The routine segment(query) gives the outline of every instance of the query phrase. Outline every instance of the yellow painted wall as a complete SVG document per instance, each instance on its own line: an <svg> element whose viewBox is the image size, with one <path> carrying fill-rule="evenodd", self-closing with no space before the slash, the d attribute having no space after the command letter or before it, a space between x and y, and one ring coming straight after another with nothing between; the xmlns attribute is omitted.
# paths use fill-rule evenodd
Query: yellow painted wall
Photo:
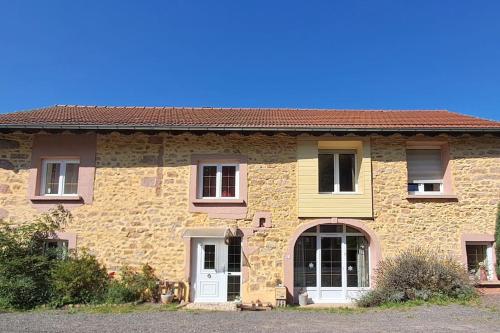
<svg viewBox="0 0 500 333"><path fill-rule="evenodd" d="M298 211L300 217L372 217L371 161L370 144L369 139L363 138L321 138L306 136L298 138L297 156L298 164ZM358 193L352 194L320 194L318 191L318 149L355 149L357 152L357 171Z"/></svg>

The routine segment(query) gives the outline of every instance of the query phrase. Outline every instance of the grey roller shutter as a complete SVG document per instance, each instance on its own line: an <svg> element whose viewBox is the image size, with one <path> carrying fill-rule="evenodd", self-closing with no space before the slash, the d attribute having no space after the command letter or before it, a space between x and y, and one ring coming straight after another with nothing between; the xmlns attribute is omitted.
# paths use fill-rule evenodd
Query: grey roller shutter
<svg viewBox="0 0 500 333"><path fill-rule="evenodd" d="M443 173L441 153L441 149L407 149L407 156L408 181L417 183L423 181L436 181L441 182L443 177Z"/></svg>

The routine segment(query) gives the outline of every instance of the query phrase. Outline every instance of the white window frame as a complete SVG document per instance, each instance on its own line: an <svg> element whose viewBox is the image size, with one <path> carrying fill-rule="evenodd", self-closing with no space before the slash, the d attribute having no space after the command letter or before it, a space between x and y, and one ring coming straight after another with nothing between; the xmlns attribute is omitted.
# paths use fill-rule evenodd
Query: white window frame
<svg viewBox="0 0 500 333"><path fill-rule="evenodd" d="M411 195L441 195L445 192L444 191L443 181L433 180L416 180L407 184L417 184L418 186L418 190L416 191L409 191L407 192ZM425 191L425 184L439 184L440 191Z"/></svg>
<svg viewBox="0 0 500 333"><path fill-rule="evenodd" d="M200 170L198 177L198 182L199 186L198 197L202 199L217 199L224 200L239 199L239 189L240 185L239 176L239 165L234 163L207 163L205 164L200 164L199 170ZM231 166L235 167L235 197L222 197L222 168L227 166ZM203 197L203 173L204 167L214 167L214 165L217 169L216 178L216 197Z"/></svg>
<svg viewBox="0 0 500 333"><path fill-rule="evenodd" d="M78 164L80 169L80 161L77 159L44 159L42 162L42 172L41 183L40 190L41 188L40 194L43 196L73 196L78 194L76 193L72 194L64 194L64 186L66 171L66 164ZM60 164L59 184L57 193L53 193L47 194L46 191L46 180L47 165L50 163L54 164L56 163ZM77 191L78 193L78 185L77 187Z"/></svg>
<svg viewBox="0 0 500 333"><path fill-rule="evenodd" d="M343 153L339 152L331 153L321 153L321 149L318 153L318 157L321 154L325 154L334 155L334 192L319 192L319 194L359 194L358 173L358 162L357 153ZM340 191L340 184L339 155L342 154L354 154L354 191ZM319 189L319 167L318 169L318 191ZM319 166L319 160L318 163Z"/></svg>

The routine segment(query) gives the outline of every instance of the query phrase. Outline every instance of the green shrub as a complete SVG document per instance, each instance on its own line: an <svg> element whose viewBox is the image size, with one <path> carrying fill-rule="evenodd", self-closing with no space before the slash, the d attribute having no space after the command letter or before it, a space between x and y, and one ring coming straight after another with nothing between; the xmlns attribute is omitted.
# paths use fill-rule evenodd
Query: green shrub
<svg viewBox="0 0 500 333"><path fill-rule="evenodd" d="M434 253L418 248L414 248L402 252L397 257L384 260L380 263L377 272L376 287L362 296L358 302L358 305L366 307L378 305L389 302L402 302L410 300L427 300L434 297L448 297L458 299L472 298L475 292L463 267L460 263L450 258L439 258Z"/></svg>
<svg viewBox="0 0 500 333"><path fill-rule="evenodd" d="M146 263L142 268L140 273L127 266L123 267L121 271L121 279L120 283L128 289L130 293L134 295L134 301L143 301L143 302L155 300L158 294L158 279L154 273L154 269Z"/></svg>
<svg viewBox="0 0 500 333"><path fill-rule="evenodd" d="M109 280L106 268L99 263L95 257L85 252L79 255L72 255L67 259L57 261L52 270L51 275L53 290L53 304L59 306L67 304L97 303L103 301L105 297Z"/></svg>
<svg viewBox="0 0 500 333"><path fill-rule="evenodd" d="M115 280L110 282L107 292L106 297L106 303L115 304L128 303L133 302L138 300L140 295L137 294L136 291L129 288L123 283Z"/></svg>
<svg viewBox="0 0 500 333"><path fill-rule="evenodd" d="M62 205L32 221L28 221L17 226L10 225L4 221L0 221L0 306L6 308L29 309L48 302L51 296L51 290L50 271L55 262L44 254L44 241L48 238L55 236L55 231L67 223L71 218L70 213L62 208Z"/></svg>

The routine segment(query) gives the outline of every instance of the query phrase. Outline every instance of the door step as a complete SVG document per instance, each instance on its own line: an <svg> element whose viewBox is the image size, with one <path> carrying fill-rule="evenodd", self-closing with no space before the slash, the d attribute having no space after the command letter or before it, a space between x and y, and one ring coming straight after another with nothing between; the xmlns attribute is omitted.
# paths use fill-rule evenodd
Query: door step
<svg viewBox="0 0 500 333"><path fill-rule="evenodd" d="M240 309L238 308L236 303L232 302L223 302L219 303L191 303L187 304L184 308L190 310L195 310L216 311L239 311Z"/></svg>

